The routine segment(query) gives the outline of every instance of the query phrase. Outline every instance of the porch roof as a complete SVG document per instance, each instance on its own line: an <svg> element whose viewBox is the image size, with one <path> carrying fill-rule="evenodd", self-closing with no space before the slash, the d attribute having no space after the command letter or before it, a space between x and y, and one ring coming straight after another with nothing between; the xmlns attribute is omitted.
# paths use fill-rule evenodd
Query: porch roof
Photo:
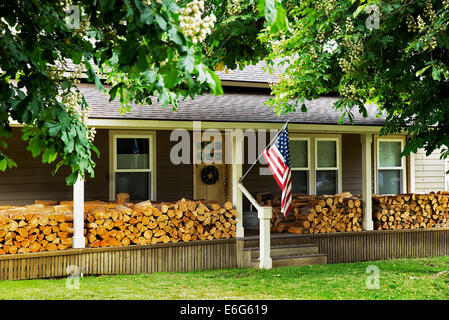
<svg viewBox="0 0 449 320"><path fill-rule="evenodd" d="M120 105L118 99L109 103L109 97L101 92L92 84L78 84L79 88L83 93L87 102L92 108L90 119L112 119L145 120L189 121L232 122L284 123L289 118L291 123L304 124L323 124L336 125L343 112L333 109L333 103L338 99L334 97L323 97L306 103L308 109L306 113L299 111L293 112L278 117L275 111L264 103L271 97L267 93L253 92L247 92L240 90L232 91L228 90L221 96L215 96L211 94L205 94L192 99L188 98L180 103L177 111L173 111L171 107L162 108L160 103L156 101L150 106L133 105L130 112L123 115L119 112ZM364 118L355 110L354 115L354 125L384 126L385 117L377 117L377 112L375 106L368 106L368 117ZM350 125L349 121L345 119L345 124Z"/></svg>

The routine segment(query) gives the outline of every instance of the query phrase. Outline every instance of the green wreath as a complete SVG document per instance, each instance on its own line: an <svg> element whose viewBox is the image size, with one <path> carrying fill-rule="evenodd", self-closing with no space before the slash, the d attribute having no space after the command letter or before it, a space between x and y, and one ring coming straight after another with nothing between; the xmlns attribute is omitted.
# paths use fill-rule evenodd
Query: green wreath
<svg viewBox="0 0 449 320"><path fill-rule="evenodd" d="M202 181L206 184L211 185L216 183L219 179L219 172L217 168L215 166L209 165L202 169L201 174Z"/></svg>

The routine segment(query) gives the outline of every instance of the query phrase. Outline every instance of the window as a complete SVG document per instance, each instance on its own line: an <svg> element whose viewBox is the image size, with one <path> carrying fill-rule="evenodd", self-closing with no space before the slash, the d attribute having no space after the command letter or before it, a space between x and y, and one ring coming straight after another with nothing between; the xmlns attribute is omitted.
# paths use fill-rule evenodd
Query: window
<svg viewBox="0 0 449 320"><path fill-rule="evenodd" d="M302 193L315 195L330 194L334 194L340 192L341 186L340 175L340 137L336 135L332 136L313 135L305 136L290 134L290 153L292 176L292 185L293 193Z"/></svg>
<svg viewBox="0 0 449 320"><path fill-rule="evenodd" d="M113 142L112 151L113 155L112 190L112 200L117 193L128 193L133 201L148 200L153 198L153 182L154 178L153 169L153 149L152 145L153 139L153 135L137 135L115 134L113 137Z"/></svg>
<svg viewBox="0 0 449 320"><path fill-rule="evenodd" d="M315 139L316 145L315 149L316 169L316 195L330 194L334 194L338 193L338 170L339 168L338 139L320 138Z"/></svg>
<svg viewBox="0 0 449 320"><path fill-rule="evenodd" d="M404 157L401 157L401 153L403 149L403 139L377 139L377 193L382 194L398 194L404 192L405 187L403 186L405 179L405 172Z"/></svg>
<svg viewBox="0 0 449 320"><path fill-rule="evenodd" d="M310 163L309 156L309 144L310 140L306 138L291 138L290 141L290 158L291 164L292 186L292 193L300 193L309 194L310 169L309 164Z"/></svg>
<svg viewBox="0 0 449 320"><path fill-rule="evenodd" d="M196 155L196 161L208 164L217 163L219 164L223 162L223 154L222 141L216 141L212 140L210 141L205 141L197 142L195 153Z"/></svg>

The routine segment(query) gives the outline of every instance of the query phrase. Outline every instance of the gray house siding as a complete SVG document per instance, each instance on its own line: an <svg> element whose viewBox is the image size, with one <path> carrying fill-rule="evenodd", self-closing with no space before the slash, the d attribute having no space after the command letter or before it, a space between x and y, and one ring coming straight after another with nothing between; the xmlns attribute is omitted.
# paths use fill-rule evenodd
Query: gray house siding
<svg viewBox="0 0 449 320"><path fill-rule="evenodd" d="M436 150L428 156L426 156L424 149L418 149L418 153L414 154L415 170L415 193L421 193L436 192L441 190L445 190L445 169L444 160L440 160L440 150Z"/></svg>

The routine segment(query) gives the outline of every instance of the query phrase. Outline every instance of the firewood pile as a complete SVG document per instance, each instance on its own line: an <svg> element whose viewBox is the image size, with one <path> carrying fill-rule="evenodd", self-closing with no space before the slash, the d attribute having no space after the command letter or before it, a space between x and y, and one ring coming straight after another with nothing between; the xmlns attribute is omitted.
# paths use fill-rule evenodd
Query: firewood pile
<svg viewBox="0 0 449 320"><path fill-rule="evenodd" d="M272 206L273 210L273 216L271 222L271 231L279 233L286 232L301 234L306 233L323 233L338 232L359 231L363 230L361 225L363 210L361 198L353 195L348 192L333 195L313 196L301 194L294 194L292 198L292 210L288 216L284 217L280 210L281 205L281 201L280 197L275 197L270 193L260 193L255 196L259 204L265 206Z"/></svg>
<svg viewBox="0 0 449 320"><path fill-rule="evenodd" d="M215 202L205 201L194 201L182 199L176 202L164 202L158 203L147 201L137 204L127 203L121 204L98 201L85 202L85 225L86 247L95 247L126 246L137 244L150 244L176 242L181 241L223 239L235 237L237 213L230 201L222 205ZM23 207L7 206L0 206L0 254L33 253L37 252L63 250L72 247L73 225L73 201L56 202L52 201L36 201L36 204Z"/></svg>
<svg viewBox="0 0 449 320"><path fill-rule="evenodd" d="M65 205L51 206L45 206L41 204L22 207L0 206L0 254L8 254L63 250L72 246L73 222L73 216L71 211L71 207Z"/></svg>
<svg viewBox="0 0 449 320"><path fill-rule="evenodd" d="M235 237L236 219L237 214L230 201L221 206L217 202L200 201L193 201L182 199L176 202L165 202L157 203L148 201L133 205L99 206L87 211L87 238L89 247L127 246L134 244L150 244L197 240L209 240Z"/></svg>
<svg viewBox="0 0 449 320"><path fill-rule="evenodd" d="M415 229L420 228L446 227L449 226L449 192L441 191L437 193L425 194L402 194L390 196L373 195L373 213L374 229L381 230Z"/></svg>

